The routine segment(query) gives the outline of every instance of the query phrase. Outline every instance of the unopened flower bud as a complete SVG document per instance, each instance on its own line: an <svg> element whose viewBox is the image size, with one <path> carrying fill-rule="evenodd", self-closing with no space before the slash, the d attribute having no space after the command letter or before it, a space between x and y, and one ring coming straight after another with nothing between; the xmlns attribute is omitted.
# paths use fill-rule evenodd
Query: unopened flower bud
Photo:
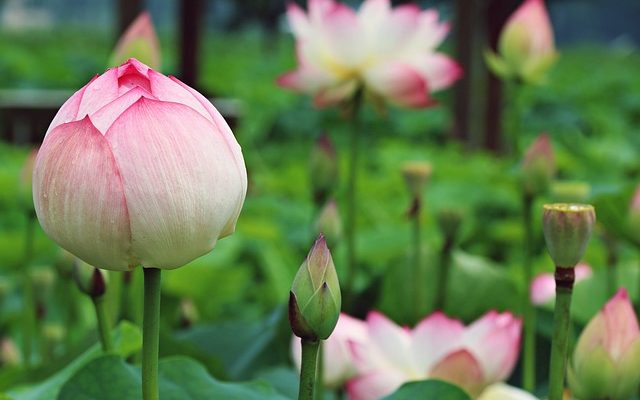
<svg viewBox="0 0 640 400"><path fill-rule="evenodd" d="M98 298L104 295L106 291L106 287L107 275L103 270L96 268L78 259L77 259L74 265L73 276L80 290L89 296L93 299Z"/></svg>
<svg viewBox="0 0 640 400"><path fill-rule="evenodd" d="M546 192L555 174L555 164L554 155L549 136L546 134L541 134L536 139L527 149L522 162L522 180L523 190L530 195L538 195Z"/></svg>
<svg viewBox="0 0 640 400"><path fill-rule="evenodd" d="M550 195L554 202L565 203L581 203L585 202L589 199L591 188L590 184L586 182L576 181L555 181L551 184Z"/></svg>
<svg viewBox="0 0 640 400"><path fill-rule="evenodd" d="M579 338L568 371L568 383L576 399L585 400L616 399L628 399L636 393L640 382L640 329L638 325L638 320L626 290L622 288L618 292L586 326Z"/></svg>
<svg viewBox="0 0 640 400"><path fill-rule="evenodd" d="M20 352L14 341L8 337L4 337L0 339L0 366L14 366L19 365L21 361L21 357Z"/></svg>
<svg viewBox="0 0 640 400"><path fill-rule="evenodd" d="M432 174L432 165L427 162L417 162L409 162L404 164L402 168L402 173L407 187L413 199L422 199L422 194Z"/></svg>
<svg viewBox="0 0 640 400"><path fill-rule="evenodd" d="M438 225L445 238L450 240L456 237L462 222L463 217L461 211L453 209L443 209L438 212L436 217Z"/></svg>
<svg viewBox="0 0 640 400"><path fill-rule="evenodd" d="M557 203L544 205L543 220L543 228L546 244L550 255L557 267L568 268L573 268L580 260L584 253L591 234L596 217L593 206L584 204Z"/></svg>
<svg viewBox="0 0 640 400"><path fill-rule="evenodd" d="M313 199L315 203L321 205L326 202L337 183L338 173L337 153L328 135L323 133L317 141L312 151L310 161L310 175Z"/></svg>
<svg viewBox="0 0 640 400"><path fill-rule="evenodd" d="M335 247L342 237L343 229L342 221L339 214L336 202L334 200L330 200L323 208L320 212L315 225L317 235L323 234L325 237L330 247Z"/></svg>
<svg viewBox="0 0 640 400"><path fill-rule="evenodd" d="M325 238L321 235L317 240L294 278L290 294L289 307L289 318L292 329L295 335L309 340L327 339L335 327L341 310L341 294L337 275L330 251L327 247Z"/></svg>
<svg viewBox="0 0 640 400"><path fill-rule="evenodd" d="M199 318L199 314L197 308L192 299L188 298L184 298L180 300L179 311L179 323L181 328L187 328L193 325Z"/></svg>

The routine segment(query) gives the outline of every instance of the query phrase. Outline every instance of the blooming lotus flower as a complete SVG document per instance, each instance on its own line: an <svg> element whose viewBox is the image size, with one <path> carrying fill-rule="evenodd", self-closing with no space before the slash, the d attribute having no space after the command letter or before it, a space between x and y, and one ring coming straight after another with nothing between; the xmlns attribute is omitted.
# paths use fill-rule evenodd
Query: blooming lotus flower
<svg viewBox="0 0 640 400"><path fill-rule="evenodd" d="M481 395L477 400L538 400L536 397L527 392L517 388L501 383L497 383L490 386L483 391Z"/></svg>
<svg viewBox="0 0 640 400"><path fill-rule="evenodd" d="M45 232L61 246L84 261L99 268L127 271L137 265L168 269L178 267L210 251L218 239L232 233L246 194L247 178L241 150L226 122L210 102L199 93L173 77L164 76L132 58L120 67L110 69L92 80L65 102L51 123L36 159L33 178L33 195L37 216Z"/></svg>
<svg viewBox="0 0 640 400"><path fill-rule="evenodd" d="M379 399L393 392L405 382L430 378L440 379L451 382L463 388L473 396L477 396L490 384L502 381L509 376L517 360L521 330L521 321L509 313L498 313L492 310L466 328L461 322L447 317L443 313L436 312L422 321L413 329L398 326L381 314L372 311L367 318L368 340L363 343L351 342L351 347L358 372L358 376L349 382L347 386L351 400L372 400Z"/></svg>
<svg viewBox="0 0 640 400"><path fill-rule="evenodd" d="M323 367L323 375L324 385L330 388L339 388L348 380L355 376L357 372L350 349L349 342L358 343L365 343L367 339L367 328L365 322L343 313L341 313L336 326L330 337L322 343ZM291 344L291 350L293 359L298 369L300 368L301 356L301 350L300 339L294 335Z"/></svg>
<svg viewBox="0 0 640 400"><path fill-rule="evenodd" d="M500 35L498 45L499 56L491 52L486 53L486 61L491 70L499 76L505 79L517 79L529 83L538 83L544 80L546 74L558 57L555 48L553 31L547 11L543 0L525 0L519 8L508 19Z"/></svg>
<svg viewBox="0 0 640 400"><path fill-rule="evenodd" d="M637 391L640 380L640 331L637 318L625 288L621 288L617 293L588 324L578 340L568 374L568 379L573 395L580 400L611 399L628 399Z"/></svg>
<svg viewBox="0 0 640 400"><path fill-rule="evenodd" d="M546 303L555 298L555 278L553 273L542 273L534 278L530 286L530 298L532 303L536 305L541 305ZM575 274L575 285L591 277L593 273L591 268L588 264L581 263L576 266L574 270Z"/></svg>
<svg viewBox="0 0 640 400"><path fill-rule="evenodd" d="M449 25L438 21L438 13L434 10L421 11L416 5L404 5L393 8L389 0L365 0L357 12L344 4L331 0L309 0L307 14L293 2L289 4L287 14L291 28L296 38L298 69L282 76L277 80L281 86L313 95L316 105L325 106L337 104L350 99L361 86L374 98L384 98L399 105L409 107L425 107L433 104L430 93L447 87L460 77L462 71L453 60L435 50L449 32Z"/></svg>

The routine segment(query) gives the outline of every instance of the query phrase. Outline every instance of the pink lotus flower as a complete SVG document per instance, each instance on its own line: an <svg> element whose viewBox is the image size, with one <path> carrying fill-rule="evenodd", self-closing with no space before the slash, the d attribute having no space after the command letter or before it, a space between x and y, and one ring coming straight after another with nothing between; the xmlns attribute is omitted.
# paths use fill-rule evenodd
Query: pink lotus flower
<svg viewBox="0 0 640 400"><path fill-rule="evenodd" d="M553 273L541 273L535 277L531 283L530 290L530 298L532 303L536 305L541 305L546 303L555 298L555 279ZM590 278L593 272L589 265L583 263L577 265L574 270L575 274L575 284Z"/></svg>
<svg viewBox="0 0 640 400"><path fill-rule="evenodd" d="M554 44L554 36L552 26L543 0L525 0L519 8L510 16L501 33L498 44L499 56L493 53L487 53L487 61L490 68L499 76L509 79L518 79L531 83L537 83L544 80L544 76L556 60L557 56Z"/></svg>
<svg viewBox="0 0 640 400"><path fill-rule="evenodd" d="M324 385L331 388L338 388L344 385L345 382L355 376L357 371L355 367L348 342L361 343L367 342L367 328L365 322L342 313L339 316L338 322L331 336L325 341L323 341L323 371ZM300 338L293 336L291 344L291 350L293 359L298 369L300 368L301 354L301 347Z"/></svg>
<svg viewBox="0 0 640 400"><path fill-rule="evenodd" d="M33 197L38 218L45 232L61 246L86 262L97 267L115 270L128 270L138 265L166 268L176 268L210 251L218 239L232 233L246 194L247 181L245 165L240 148L226 122L209 101L196 91L173 77L167 77L132 59L119 67L110 69L95 78L66 101L51 123L36 159L33 178Z"/></svg>
<svg viewBox="0 0 640 400"><path fill-rule="evenodd" d="M449 24L438 22L438 13L434 10L421 11L416 5L404 5L393 8L389 0L366 0L357 12L344 4L331 0L310 0L307 13L294 3L289 3L287 15L297 42L298 69L282 76L277 80L281 86L313 95L317 106L333 105L350 99L360 87L364 87L369 94L376 98L385 98L399 105L409 107L425 107L433 104L431 92L446 88L461 76L461 70L453 60L434 50L444 39L449 30Z"/></svg>
<svg viewBox="0 0 640 400"><path fill-rule="evenodd" d="M627 293L626 289L622 288L588 324L582 333L577 343L572 361L569 367L568 380L574 396L582 400L609 399L628 399L637 391L640 380L640 330L637 318Z"/></svg>
<svg viewBox="0 0 640 400"><path fill-rule="evenodd" d="M509 376L517 360L521 330L521 321L509 313L498 313L492 310L466 328L459 320L450 319L441 313L437 312L423 320L413 329L398 326L381 314L373 312L368 315L367 322L369 340L362 343L352 342L351 347L359 375L349 382L347 387L351 400L372 400L379 399L393 392L405 382L430 378L442 379L460 386L475 397L490 384L504 380Z"/></svg>

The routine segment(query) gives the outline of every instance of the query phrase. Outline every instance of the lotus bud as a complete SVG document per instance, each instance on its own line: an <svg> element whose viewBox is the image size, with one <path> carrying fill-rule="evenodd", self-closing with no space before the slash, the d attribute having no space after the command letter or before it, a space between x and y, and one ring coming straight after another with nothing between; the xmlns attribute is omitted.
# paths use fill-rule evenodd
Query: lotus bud
<svg viewBox="0 0 640 400"><path fill-rule="evenodd" d="M584 254L588 241L589 241L596 218L595 211L593 206L584 204L554 203L545 205L543 215L543 228L546 244L550 255L557 267L566 268L574 268Z"/></svg>
<svg viewBox="0 0 640 400"><path fill-rule="evenodd" d="M529 195L537 195L546 192L552 180L555 173L555 166L554 155L549 136L541 133L526 151L522 164L522 183L524 192Z"/></svg>
<svg viewBox="0 0 640 400"><path fill-rule="evenodd" d="M192 326L194 322L198 321L199 315L197 308L192 299L185 298L180 300L179 311L179 321L180 327L185 328Z"/></svg>
<svg viewBox="0 0 640 400"><path fill-rule="evenodd" d="M310 159L310 175L313 199L316 204L321 205L326 202L336 185L338 176L338 170L337 153L328 135L324 134L318 138L312 151Z"/></svg>
<svg viewBox="0 0 640 400"><path fill-rule="evenodd" d="M19 365L21 361L21 357L20 352L17 347L15 342L11 338L7 337L0 338L0 366L15 366Z"/></svg>
<svg viewBox="0 0 640 400"><path fill-rule="evenodd" d="M555 49L552 26L543 0L525 0L521 6L513 13L507 21L500 35L498 45L499 55L489 51L485 56L488 66L495 74L504 79L513 79L528 83L539 83L544 82L546 74L558 57Z"/></svg>
<svg viewBox="0 0 640 400"><path fill-rule="evenodd" d="M142 12L130 25L120 38L109 60L109 66L119 65L131 58L135 58L156 70L161 70L161 52L158 38L156 34L150 14L147 12Z"/></svg>
<svg viewBox="0 0 640 400"><path fill-rule="evenodd" d="M628 399L636 393L640 382L640 331L637 318L627 293L626 289L622 288L587 325L578 340L568 373L568 381L574 396L581 400L617 399Z"/></svg>
<svg viewBox="0 0 640 400"><path fill-rule="evenodd" d="M589 198L591 190L590 184L586 182L576 181L554 181L551 185L550 191L551 193L551 197L554 202L567 203L579 203L586 202Z"/></svg>
<svg viewBox="0 0 640 400"><path fill-rule="evenodd" d="M422 199L422 194L432 174L432 165L427 162L408 162L403 165L402 172L408 190L413 199Z"/></svg>
<svg viewBox="0 0 640 400"><path fill-rule="evenodd" d="M323 234L331 247L335 247L342 237L343 229L342 221L339 214L336 202L334 200L330 200L323 208L320 212L315 225L317 235Z"/></svg>
<svg viewBox="0 0 640 400"><path fill-rule="evenodd" d="M79 289L93 299L101 297L105 294L106 290L107 274L102 270L94 267L78 259L74 265L73 274L74 279L76 282Z"/></svg>
<svg viewBox="0 0 640 400"><path fill-rule="evenodd" d="M457 236L462 220L463 216L461 211L453 209L443 209L438 212L436 217L438 225L446 240L453 240Z"/></svg>
<svg viewBox="0 0 640 400"><path fill-rule="evenodd" d="M315 341L320 339L324 340L329 337L336 325L341 309L341 294L337 275L330 251L327 247L325 238L321 235L316 241L310 252L295 276L290 294L289 307L289 320L294 334L300 338Z"/></svg>

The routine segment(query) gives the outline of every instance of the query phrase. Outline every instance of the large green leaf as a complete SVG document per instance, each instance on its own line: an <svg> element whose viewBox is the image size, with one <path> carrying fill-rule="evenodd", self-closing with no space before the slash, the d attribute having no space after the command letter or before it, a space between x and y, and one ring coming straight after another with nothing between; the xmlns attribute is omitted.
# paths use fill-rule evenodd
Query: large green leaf
<svg viewBox="0 0 640 400"><path fill-rule="evenodd" d="M22 400L52 400L56 399L61 388L67 380L89 362L103 354L99 344L96 344L69 364L63 369L46 380L33 386L20 388L9 392L9 395ZM113 332L114 349L117 354L124 357L128 356L142 348L142 337L138 328L124 320Z"/></svg>
<svg viewBox="0 0 640 400"><path fill-rule="evenodd" d="M162 400L205 400L215 398L229 400L285 400L288 398L276 392L267 382L258 381L243 383L231 383L218 381L209 375L204 367L193 360L185 357L172 357L159 361L159 392ZM139 368L129 365L120 357L113 355L108 355L94 360L79 371L65 384L60 393L58 400L89 400L93 399L110 400L135 399L140 397L141 391L141 380Z"/></svg>
<svg viewBox="0 0 640 400"><path fill-rule="evenodd" d="M426 381L410 382L405 384L392 394L384 398L384 400L412 400L417 399L440 400L471 400L471 398L461 389L451 384L437 380L424 380Z"/></svg>

